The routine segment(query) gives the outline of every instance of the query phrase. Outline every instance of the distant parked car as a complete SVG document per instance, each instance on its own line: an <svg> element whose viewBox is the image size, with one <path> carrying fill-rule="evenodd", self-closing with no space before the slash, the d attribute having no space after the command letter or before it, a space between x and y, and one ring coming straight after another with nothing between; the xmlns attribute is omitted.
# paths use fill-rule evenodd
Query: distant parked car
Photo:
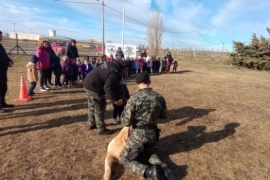
<svg viewBox="0 0 270 180"><path fill-rule="evenodd" d="M95 49L96 53L96 55L102 55L103 54L102 49L102 45L97 45ZM105 51L105 44L104 46L104 53Z"/></svg>
<svg viewBox="0 0 270 180"><path fill-rule="evenodd" d="M95 46L90 44L86 44L82 46L84 48L95 49Z"/></svg>
<svg viewBox="0 0 270 180"><path fill-rule="evenodd" d="M62 42L52 42L51 44L52 48L55 52L57 55L61 55L65 54L66 47L66 43Z"/></svg>

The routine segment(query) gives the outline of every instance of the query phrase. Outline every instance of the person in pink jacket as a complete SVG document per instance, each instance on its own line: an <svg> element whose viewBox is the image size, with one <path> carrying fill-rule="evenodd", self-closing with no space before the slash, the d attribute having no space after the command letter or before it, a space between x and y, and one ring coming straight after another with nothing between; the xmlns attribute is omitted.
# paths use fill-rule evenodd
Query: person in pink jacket
<svg viewBox="0 0 270 180"><path fill-rule="evenodd" d="M139 68L138 69L138 73L142 72L143 67L144 63L144 59L140 56L139 55L137 60Z"/></svg>
<svg viewBox="0 0 270 180"><path fill-rule="evenodd" d="M47 81L50 65L50 60L49 47L50 45L48 41L43 41L37 48L36 55L38 58L39 59L37 63L36 62L36 66L40 73L40 91L46 91L50 90L49 86L47 85Z"/></svg>

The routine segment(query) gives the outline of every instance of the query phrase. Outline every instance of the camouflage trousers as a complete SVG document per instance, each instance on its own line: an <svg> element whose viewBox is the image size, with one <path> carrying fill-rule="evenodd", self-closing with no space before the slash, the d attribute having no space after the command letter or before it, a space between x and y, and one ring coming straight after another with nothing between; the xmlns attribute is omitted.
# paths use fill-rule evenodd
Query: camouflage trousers
<svg viewBox="0 0 270 180"><path fill-rule="evenodd" d="M85 90L87 95L88 103L88 125L91 126L95 126L99 129L104 129L105 127L104 119L106 110L106 102L105 95L100 95L96 93L90 91L86 89Z"/></svg>
<svg viewBox="0 0 270 180"><path fill-rule="evenodd" d="M157 154L155 154L156 149L155 144L156 146L156 130L152 129L132 129L131 133L127 140L127 142L120 160L124 167L129 169L137 174L141 176L144 176L145 171L147 167L152 164L159 164L163 166L164 163L160 160Z"/></svg>

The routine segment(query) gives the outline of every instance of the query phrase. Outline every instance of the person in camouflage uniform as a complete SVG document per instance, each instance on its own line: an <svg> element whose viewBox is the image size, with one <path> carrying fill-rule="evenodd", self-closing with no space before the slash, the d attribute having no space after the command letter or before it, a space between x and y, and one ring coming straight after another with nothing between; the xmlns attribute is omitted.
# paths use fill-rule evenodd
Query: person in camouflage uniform
<svg viewBox="0 0 270 180"><path fill-rule="evenodd" d="M150 82L151 84L150 78L147 72L143 72L138 74L136 78L136 82L139 88L139 92L130 97L124 110L122 114L121 121L124 126L132 126L132 129L126 143L123 154L120 160L124 167L130 169L137 174L146 178L150 178L160 180L166 180L167 178L165 173L162 167L163 163L155 152L155 147L159 137L159 130L157 126L157 122L158 118L167 118L167 113L166 102L164 98L158 93L149 88ZM147 166L146 164L150 162L153 165ZM144 163L145 159L149 162Z"/></svg>

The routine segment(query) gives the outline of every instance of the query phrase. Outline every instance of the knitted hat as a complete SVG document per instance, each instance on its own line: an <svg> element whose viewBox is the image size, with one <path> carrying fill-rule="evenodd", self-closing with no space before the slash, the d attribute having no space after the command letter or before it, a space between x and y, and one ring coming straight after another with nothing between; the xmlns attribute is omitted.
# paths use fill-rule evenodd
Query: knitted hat
<svg viewBox="0 0 270 180"><path fill-rule="evenodd" d="M34 64L36 64L39 59L36 55L34 55L30 57L29 61L33 63Z"/></svg>
<svg viewBox="0 0 270 180"><path fill-rule="evenodd" d="M136 78L136 82L137 84L142 83L148 83L150 79L150 77L148 73L149 72L142 72L138 74Z"/></svg>

